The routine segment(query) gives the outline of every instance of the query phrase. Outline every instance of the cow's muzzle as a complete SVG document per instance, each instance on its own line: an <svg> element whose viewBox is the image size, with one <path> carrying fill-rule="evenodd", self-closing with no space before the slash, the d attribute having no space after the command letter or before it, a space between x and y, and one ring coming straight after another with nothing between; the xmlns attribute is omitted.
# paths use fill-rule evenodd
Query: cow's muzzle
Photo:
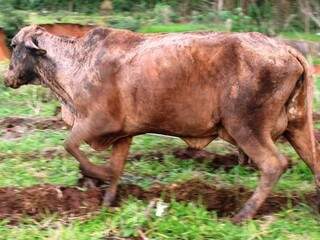
<svg viewBox="0 0 320 240"><path fill-rule="evenodd" d="M13 89L19 88L21 84L19 84L19 81L15 78L13 73L11 71L7 71L4 76L4 84L6 87L15 88Z"/></svg>

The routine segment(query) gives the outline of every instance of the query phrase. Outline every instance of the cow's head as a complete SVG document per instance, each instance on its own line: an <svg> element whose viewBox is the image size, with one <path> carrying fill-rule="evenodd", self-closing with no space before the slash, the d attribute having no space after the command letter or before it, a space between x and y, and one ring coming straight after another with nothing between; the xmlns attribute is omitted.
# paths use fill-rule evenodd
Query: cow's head
<svg viewBox="0 0 320 240"><path fill-rule="evenodd" d="M38 74L36 70L36 67L39 62L46 54L46 50L39 48L37 37L42 33L43 29L37 26L28 26L30 27L25 27L18 32L12 40L11 45L13 50L12 51L11 62L8 70L5 75L5 79L4 84L8 87L17 88L25 84L39 84Z"/></svg>

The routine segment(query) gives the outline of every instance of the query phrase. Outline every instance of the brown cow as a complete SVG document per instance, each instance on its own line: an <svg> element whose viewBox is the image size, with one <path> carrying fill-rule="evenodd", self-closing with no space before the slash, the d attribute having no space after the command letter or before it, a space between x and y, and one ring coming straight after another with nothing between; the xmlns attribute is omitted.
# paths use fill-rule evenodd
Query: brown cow
<svg viewBox="0 0 320 240"><path fill-rule="evenodd" d="M17 89L20 85L40 83L50 88L62 102L65 120L72 126L72 131L65 144L66 150L78 160L83 175L105 181L110 180L110 186L103 201L108 204L115 198L117 182L122 172L133 136L146 133L156 133L180 137L190 146L199 149L203 148L218 136L236 145L255 162L261 171L260 183L252 197L248 200L244 207L233 219L236 222L252 218L264 201L287 166L287 159L278 151L274 141L283 133L314 173L317 187L320 185L319 147L313 136L312 109L312 90L313 84L306 61L297 51L281 42L258 33L195 33L167 34L151 36L123 30L96 28L80 39L65 38L52 35L39 26L30 26L22 29L12 40L13 51L12 60L6 76L5 85ZM99 166L92 164L79 147L83 140L99 151L112 145L112 156L108 165Z"/></svg>

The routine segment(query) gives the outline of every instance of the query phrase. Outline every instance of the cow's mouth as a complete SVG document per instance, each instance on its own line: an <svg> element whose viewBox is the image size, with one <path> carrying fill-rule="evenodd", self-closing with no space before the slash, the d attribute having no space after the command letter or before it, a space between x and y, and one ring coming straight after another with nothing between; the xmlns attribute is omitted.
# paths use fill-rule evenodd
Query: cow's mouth
<svg viewBox="0 0 320 240"><path fill-rule="evenodd" d="M8 87L15 89L18 89L21 85L22 84L18 84L16 81L12 82L8 83L10 82L5 81L4 84L7 88Z"/></svg>
<svg viewBox="0 0 320 240"><path fill-rule="evenodd" d="M5 86L8 87L15 89L17 89L23 85L29 84L38 85L40 84L40 82L38 78L30 78L20 77L20 75L18 79L5 80L4 83Z"/></svg>
<svg viewBox="0 0 320 240"><path fill-rule="evenodd" d="M11 88L16 89L17 89L22 85L18 84L15 84L11 86Z"/></svg>
<svg viewBox="0 0 320 240"><path fill-rule="evenodd" d="M10 74L6 74L5 77L4 82L4 86L7 87L13 88L15 89L19 88L21 84L20 85L18 79L13 78L12 76L7 76Z"/></svg>

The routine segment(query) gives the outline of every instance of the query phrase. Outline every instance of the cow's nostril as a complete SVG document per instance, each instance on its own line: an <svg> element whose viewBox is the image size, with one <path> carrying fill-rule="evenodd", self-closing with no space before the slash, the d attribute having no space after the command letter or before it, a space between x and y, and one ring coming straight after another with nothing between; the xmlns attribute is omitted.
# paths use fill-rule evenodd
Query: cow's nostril
<svg viewBox="0 0 320 240"><path fill-rule="evenodd" d="M12 79L10 75L10 73L8 70L4 75L4 85L7 87L11 87L12 83Z"/></svg>
<svg viewBox="0 0 320 240"><path fill-rule="evenodd" d="M5 87L9 87L9 83L5 80L4 81L4 85Z"/></svg>

